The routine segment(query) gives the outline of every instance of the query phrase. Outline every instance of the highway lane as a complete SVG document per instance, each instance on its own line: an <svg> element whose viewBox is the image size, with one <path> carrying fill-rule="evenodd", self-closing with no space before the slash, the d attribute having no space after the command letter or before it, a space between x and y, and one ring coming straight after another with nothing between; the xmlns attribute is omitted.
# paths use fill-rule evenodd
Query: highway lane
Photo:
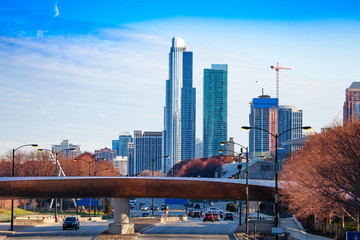
<svg viewBox="0 0 360 240"><path fill-rule="evenodd" d="M68 229L70 230L62 230L62 222L53 224L41 225L32 227L22 230L18 231L14 234L6 238L8 240L40 240L61 240L65 239L80 240L90 240L95 235L99 232L107 229L109 221L101 221L97 222L81 222L79 230Z"/></svg>
<svg viewBox="0 0 360 240"><path fill-rule="evenodd" d="M238 218L234 218L234 221L208 222L203 223L202 219L190 219L190 221L182 222L170 223L154 227L144 232L138 239L148 240L163 239L203 239L226 240L233 239L232 236L237 226L238 222Z"/></svg>

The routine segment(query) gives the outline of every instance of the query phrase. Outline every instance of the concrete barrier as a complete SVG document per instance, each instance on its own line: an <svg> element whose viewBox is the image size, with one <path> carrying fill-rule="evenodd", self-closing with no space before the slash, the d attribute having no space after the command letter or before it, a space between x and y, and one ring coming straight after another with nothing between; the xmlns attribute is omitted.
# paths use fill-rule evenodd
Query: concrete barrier
<svg viewBox="0 0 360 240"><path fill-rule="evenodd" d="M18 216L14 217L14 224L23 225L25 225L30 224L28 225L41 224L54 223L55 219L54 215L26 215L22 216ZM71 216L77 216L80 222L84 222L89 221L88 216L72 215L58 215L57 218L58 218L58 222L62 222L66 219L64 218ZM102 220L102 216L92 216L90 221L98 221Z"/></svg>
<svg viewBox="0 0 360 240"><path fill-rule="evenodd" d="M293 239L294 238L301 240L331 240L333 239L317 235L307 233L303 231L290 228L288 228L287 227L286 232L290 233L290 235Z"/></svg>
<svg viewBox="0 0 360 240"><path fill-rule="evenodd" d="M162 215L160 218L160 222L163 223L172 222L187 221L188 221L188 219L187 215L177 216L168 216Z"/></svg>

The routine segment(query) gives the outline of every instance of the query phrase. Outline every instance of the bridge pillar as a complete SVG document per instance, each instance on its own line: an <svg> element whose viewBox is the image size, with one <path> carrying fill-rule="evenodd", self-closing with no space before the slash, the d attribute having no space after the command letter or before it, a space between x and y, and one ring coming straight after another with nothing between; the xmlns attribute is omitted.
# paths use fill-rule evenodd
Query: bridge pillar
<svg viewBox="0 0 360 240"><path fill-rule="evenodd" d="M129 198L114 198L114 223L108 225L108 233L113 234L125 234L134 233L134 224L130 223L130 216Z"/></svg>

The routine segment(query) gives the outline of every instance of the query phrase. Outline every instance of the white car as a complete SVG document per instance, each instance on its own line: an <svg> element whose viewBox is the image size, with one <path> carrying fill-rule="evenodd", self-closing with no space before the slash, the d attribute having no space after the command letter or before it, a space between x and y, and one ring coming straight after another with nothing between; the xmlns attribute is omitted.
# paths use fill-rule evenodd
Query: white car
<svg viewBox="0 0 360 240"><path fill-rule="evenodd" d="M210 207L206 210L209 212L214 212L212 211L219 212L219 209L214 207Z"/></svg>
<svg viewBox="0 0 360 240"><path fill-rule="evenodd" d="M140 210L143 211L147 211L148 210L148 206L146 205L141 205Z"/></svg>

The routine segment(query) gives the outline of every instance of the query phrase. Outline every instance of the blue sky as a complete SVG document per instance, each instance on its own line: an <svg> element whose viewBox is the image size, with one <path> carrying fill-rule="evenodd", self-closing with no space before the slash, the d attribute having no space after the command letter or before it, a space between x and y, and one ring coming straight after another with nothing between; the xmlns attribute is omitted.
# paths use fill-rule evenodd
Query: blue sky
<svg viewBox="0 0 360 240"><path fill-rule="evenodd" d="M315 131L341 117L345 89L354 81L360 81L360 4L356 1L200 1L164 2L134 1L32 1L0 0L0 102L1 116L0 154L26 143L37 143L44 148L48 148L64 139L68 139L74 144L80 144L83 152L111 146L111 140L117 138L118 132L138 130L163 130L163 110L165 94L165 81L168 77L168 54L172 37L177 36L184 38L187 45L187 50L194 52L194 85L197 89L197 137L202 139L202 85L203 69L214 63L229 63L229 129L228 136L233 136L237 142L247 146L247 133L240 130L240 126L248 124L249 103L252 98L261 94L262 89L271 96L275 96L275 72L269 68L278 62L285 67L290 67L294 70L280 72L280 105L297 105L304 113L304 124L313 126Z"/></svg>

